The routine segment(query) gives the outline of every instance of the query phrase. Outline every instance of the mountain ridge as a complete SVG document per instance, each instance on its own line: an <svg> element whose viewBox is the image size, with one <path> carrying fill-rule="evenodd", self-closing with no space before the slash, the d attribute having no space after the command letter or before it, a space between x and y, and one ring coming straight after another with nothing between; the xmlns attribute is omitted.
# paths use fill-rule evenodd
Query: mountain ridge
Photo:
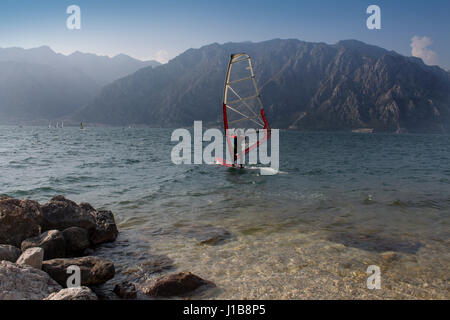
<svg viewBox="0 0 450 320"><path fill-rule="evenodd" d="M6 123L27 121L41 119L46 120L63 117L77 110L80 106L88 103L95 95L99 89L95 81L83 73L75 70L54 68L45 64L11 61L0 61L0 108L0 123Z"/></svg>
<svg viewBox="0 0 450 320"><path fill-rule="evenodd" d="M39 47L27 49L18 47L0 48L0 61L11 61L44 64L55 66L76 68L88 75L100 86L105 85L113 81L133 73L141 68L149 66L154 67L161 64L154 60L143 61L136 59L124 54L119 54L112 57L90 53L85 53L77 51L67 55L57 53L48 46L44 45Z"/></svg>
<svg viewBox="0 0 450 320"><path fill-rule="evenodd" d="M56 118L64 118L86 105L100 90L102 86L126 75L130 74L143 67L160 65L156 62L152 61L143 62L125 55L118 55L112 58L78 52L67 56L54 52L48 45L35 48L27 49L17 47L5 48L0 48L0 123L28 122L37 120L44 121Z"/></svg>
<svg viewBox="0 0 450 320"><path fill-rule="evenodd" d="M436 66L427 66L419 58L405 57L395 52L354 40L343 40L333 45L306 42L295 39L274 39L263 42L211 44L195 49L189 49L166 64L153 69L143 68L131 75L117 80L103 88L93 101L74 116L78 119L112 125L126 125L130 123L164 127L191 126L194 120L201 120L210 125L221 126L220 110L225 73L230 53L246 51L252 58L268 119L273 127L306 130L351 130L359 128L373 128L377 131L392 132L398 131L419 132L450 132L450 80L449 73Z"/></svg>

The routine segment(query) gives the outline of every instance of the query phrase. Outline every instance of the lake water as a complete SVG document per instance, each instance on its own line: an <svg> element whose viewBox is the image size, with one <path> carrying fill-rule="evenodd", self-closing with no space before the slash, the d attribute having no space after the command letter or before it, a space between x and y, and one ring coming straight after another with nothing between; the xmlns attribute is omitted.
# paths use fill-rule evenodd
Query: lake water
<svg viewBox="0 0 450 320"><path fill-rule="evenodd" d="M18 198L30 198L44 203L58 193L78 202L89 202L95 207L113 211L121 233L117 241L96 250L96 254L114 260L118 273L114 281L126 278L141 284L171 272L190 271L217 284L217 288L195 292L193 298L303 299L350 298L428 298L449 299L450 257L450 135L405 135L280 132L280 169L283 173L273 176L260 176L258 171L236 171L213 165L173 165L169 157L174 143L170 143L171 129L77 128L49 129L42 127L17 127L1 126L0 131L0 194ZM367 290L367 267L375 264L381 268L381 290ZM205 241L217 234L223 242Z"/></svg>

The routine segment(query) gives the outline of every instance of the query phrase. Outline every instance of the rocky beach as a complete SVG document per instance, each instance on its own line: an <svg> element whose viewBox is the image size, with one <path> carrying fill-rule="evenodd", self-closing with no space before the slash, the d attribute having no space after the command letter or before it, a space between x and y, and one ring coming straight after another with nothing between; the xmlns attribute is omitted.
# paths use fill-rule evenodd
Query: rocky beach
<svg viewBox="0 0 450 320"><path fill-rule="evenodd" d="M114 242L119 234L112 211L98 211L88 203L76 203L60 195L54 197L44 205L32 200L22 200L0 196L0 300L81 300L150 298L180 296L187 294L201 287L214 287L213 283L205 280L191 273L180 273L167 275L151 283L137 284L127 281L114 281L116 270L113 262L106 259L95 256L95 251L104 244ZM75 267L79 271L79 286L72 286L69 280ZM101 288L107 283L113 283L111 291L111 285ZM216 241L214 237L206 240Z"/></svg>

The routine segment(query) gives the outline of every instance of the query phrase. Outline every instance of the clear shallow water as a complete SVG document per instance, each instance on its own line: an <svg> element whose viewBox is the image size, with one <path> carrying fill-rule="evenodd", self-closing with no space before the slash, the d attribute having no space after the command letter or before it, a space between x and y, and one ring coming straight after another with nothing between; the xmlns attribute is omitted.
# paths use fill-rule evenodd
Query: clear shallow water
<svg viewBox="0 0 450 320"><path fill-rule="evenodd" d="M98 249L96 253L114 261L118 270L117 279L126 278L142 282L156 278L168 272L191 271L218 284L216 289L194 293L196 298L272 298L276 299L331 298L449 298L450 258L450 135L402 135L282 132L280 136L280 169L286 173L273 176L259 176L257 170L241 173L217 166L172 165L169 155L174 144L170 143L170 129L76 128L51 129L36 127L0 127L0 193L13 197L34 199L44 203L57 193L79 202L83 201L114 211L121 233L117 243ZM374 263L382 269L382 290L372 291L366 289L366 268ZM214 246L198 243L208 234L224 230L231 234L227 240ZM395 259L382 259L385 251L396 251Z"/></svg>

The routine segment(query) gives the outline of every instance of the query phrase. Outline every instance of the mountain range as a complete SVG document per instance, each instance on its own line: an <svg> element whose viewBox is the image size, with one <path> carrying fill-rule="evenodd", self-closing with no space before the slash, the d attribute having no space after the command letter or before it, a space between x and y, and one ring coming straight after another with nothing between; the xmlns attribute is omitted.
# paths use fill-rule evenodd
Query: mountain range
<svg viewBox="0 0 450 320"><path fill-rule="evenodd" d="M190 49L164 65L154 68L144 68L131 75L118 80L104 87L99 95L75 116L80 119L113 125L124 125L132 123L166 127L191 126L194 120L201 120L212 126L221 126L221 103L224 79L230 53L245 52L252 57L256 75L269 122L273 128L287 128L303 130L349 130L363 128L370 128L380 132L450 132L450 74L437 66L426 66L421 59L403 56L395 52L354 40L342 41L334 45L322 43L310 43L297 40L284 40L276 39L258 43L245 42L241 43L212 44L198 49Z"/></svg>
<svg viewBox="0 0 450 320"><path fill-rule="evenodd" d="M50 119L64 117L72 113L92 100L104 85L130 74L141 68L160 65L155 61L141 61L122 54L112 58L76 52L68 56L56 53L47 46L31 49L13 48L0 48L0 123L5 123L17 121L25 121L33 119Z"/></svg>
<svg viewBox="0 0 450 320"><path fill-rule="evenodd" d="M198 49L189 49L166 64L157 66L148 62L137 62L123 55L113 58L77 53L68 56L43 54L35 60L5 61L0 48L0 113L8 106L6 114L16 113L40 116L62 114L76 121L119 126L132 124L159 127L192 126L194 120L202 120L208 126L221 126L221 104L225 74L230 54L238 52L246 52L251 56L266 113L272 128L306 130L350 130L364 128L371 128L379 132L426 132L435 133L450 132L450 73L436 66L426 66L421 59L403 56L395 52L354 40L341 41L336 44L313 43L292 39L276 39L257 43L247 42L239 43L211 44ZM124 62L129 68L119 68L120 62ZM51 51L47 46L35 51ZM34 77L35 74L44 74L44 78ZM8 70L10 76L5 76L4 70ZM38 66L44 70L35 70Z"/></svg>

